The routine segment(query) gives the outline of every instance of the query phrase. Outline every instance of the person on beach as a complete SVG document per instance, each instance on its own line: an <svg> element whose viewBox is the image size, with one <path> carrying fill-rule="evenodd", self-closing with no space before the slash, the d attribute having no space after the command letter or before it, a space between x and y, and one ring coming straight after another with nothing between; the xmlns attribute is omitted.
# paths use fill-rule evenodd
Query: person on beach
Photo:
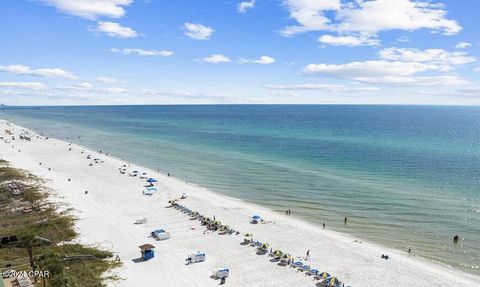
<svg viewBox="0 0 480 287"><path fill-rule="evenodd" d="M347 224L347 217L345 217L344 220L344 224Z"/></svg>
<svg viewBox="0 0 480 287"><path fill-rule="evenodd" d="M306 260L309 260L310 258L310 250L307 250L306 256Z"/></svg>
<svg viewBox="0 0 480 287"><path fill-rule="evenodd" d="M326 227L325 223L322 224L324 230Z"/></svg>

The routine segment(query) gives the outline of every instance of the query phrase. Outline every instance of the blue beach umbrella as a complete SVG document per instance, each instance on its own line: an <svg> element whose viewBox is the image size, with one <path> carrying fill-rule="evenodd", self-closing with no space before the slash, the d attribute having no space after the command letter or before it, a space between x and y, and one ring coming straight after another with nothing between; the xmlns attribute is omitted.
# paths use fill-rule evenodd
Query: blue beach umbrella
<svg viewBox="0 0 480 287"><path fill-rule="evenodd" d="M315 275L318 274L319 270L318 272L318 269L314 268L310 270L310 273Z"/></svg>
<svg viewBox="0 0 480 287"><path fill-rule="evenodd" d="M148 180L147 178L147 182L152 183L157 182L157 180L153 178L149 178Z"/></svg>
<svg viewBox="0 0 480 287"><path fill-rule="evenodd" d="M257 220L258 220L262 218L258 215L254 215L253 214L252 219Z"/></svg>

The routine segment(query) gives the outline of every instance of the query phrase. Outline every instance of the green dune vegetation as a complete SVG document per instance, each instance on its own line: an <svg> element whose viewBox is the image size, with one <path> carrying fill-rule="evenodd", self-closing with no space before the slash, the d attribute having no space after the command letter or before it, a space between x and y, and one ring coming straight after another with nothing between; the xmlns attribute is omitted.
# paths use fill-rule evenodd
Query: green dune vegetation
<svg viewBox="0 0 480 287"><path fill-rule="evenodd" d="M4 272L12 270L19 271L38 271L41 276L30 278L35 286L104 286L107 280L120 280L109 271L119 266L122 262L114 259L113 253L90 246L86 246L73 242L77 235L74 228L75 220L67 206L52 203L47 200L48 191L41 179L23 170L10 167L8 162L0 159L0 271Z"/></svg>

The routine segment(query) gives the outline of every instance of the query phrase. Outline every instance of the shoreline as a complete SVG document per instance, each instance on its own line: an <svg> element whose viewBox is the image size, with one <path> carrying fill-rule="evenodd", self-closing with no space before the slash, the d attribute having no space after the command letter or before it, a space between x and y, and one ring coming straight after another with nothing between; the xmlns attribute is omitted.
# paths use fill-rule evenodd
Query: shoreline
<svg viewBox="0 0 480 287"><path fill-rule="evenodd" d="M127 161L95 152L76 144L71 146L73 153L68 151L69 143L53 138L48 140L10 141L17 148L4 151L8 146L2 144L2 154L13 158L5 158L17 167L22 168L49 180L49 184L62 198L54 198L73 206L79 219L80 240L93 244L104 238L112 243L113 253L118 251L125 264L119 271L119 276L128 278L114 286L142 286L134 283L138 279L135 272L151 276L156 273L164 272L150 266L144 269L136 263L130 263L131 251L137 252L137 246L124 246L114 235L96 230L100 228L94 221L117 215L132 222L116 221L110 218L103 227L113 228L117 232L136 232L143 233L128 242L142 241L151 243L157 246L169 245L171 254L167 251L167 255L182 262L186 254L178 252L200 245L206 250L215 250L217 245L237 250L219 250L220 255L206 254L216 262L230 264L233 274L227 281L232 286L248 286L249 273L242 274L238 271L248 267L249 261L255 262L265 270L265 278L254 272L255 286L268 286L276 279L289 286L298 282L299 286L312 286L316 283L302 274L296 274L288 267L279 267L258 255L252 250L238 244L243 240L243 236L209 234L196 234L203 228L178 211L164 208L168 200L177 197L185 191L189 197L181 203L206 215L214 215L224 223L244 233L251 232L257 239L271 243L274 249L280 249L297 256L303 256L307 250L312 250L311 266L335 275L347 285L358 286L397 286L401 285L418 286L469 286L480 283L480 277L401 251L361 240L345 233L322 229L316 225L243 200L216 193L200 186L130 163L130 167L146 172L159 180L158 188L160 192L149 198L141 195L142 181L118 173L118 167ZM148 230L154 227L150 222L145 226L121 226L128 225L143 214L148 214L147 218L155 218L153 223L168 226L172 231L172 239L164 242L156 242L148 237ZM196 286L207 286L218 283L208 277L212 268L208 267L208 273L203 269L187 276L189 272L181 271L171 273L190 277L184 282L171 281L172 287L195 279L200 280ZM272 220L274 224L251 225L248 220L253 213L259 213L268 221ZM86 182L97 182L103 180L108 182L92 188L87 197L79 192ZM114 207L119 198L114 196L108 200L114 190L133 202L122 202L117 205L126 209L118 211ZM101 159L105 162L91 167L87 165L86 153ZM92 195L98 200L92 208L82 200ZM241 257L239 262L227 260L225 252ZM52 162L52 170L48 170L45 165L38 165L37 160ZM175 230L186 237L176 243ZM71 177L75 183L74 189L64 180ZM384 260L379 257L386 252L392 259ZM205 237L214 237L218 242L204 241ZM174 222L156 219L162 215ZM62 155L75 161L61 160ZM189 233L190 225L196 229ZM145 264L154 265L155 260ZM5 121L0 126L5 130ZM100 174L91 174L92 169ZM28 129L14 125L18 129ZM79 150L86 150L83 155ZM168 272L160 275L168 276ZM153 285L159 281L151 281ZM20 153L16 152L18 146Z"/></svg>

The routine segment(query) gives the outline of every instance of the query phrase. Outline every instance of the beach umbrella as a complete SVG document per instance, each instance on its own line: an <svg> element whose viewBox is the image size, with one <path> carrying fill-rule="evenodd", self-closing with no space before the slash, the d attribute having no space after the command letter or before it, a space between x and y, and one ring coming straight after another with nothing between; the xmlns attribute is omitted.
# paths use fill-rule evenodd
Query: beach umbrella
<svg viewBox="0 0 480 287"><path fill-rule="evenodd" d="M302 268L302 269L307 271L308 270L310 269L310 266L306 264L307 265L303 265Z"/></svg>
<svg viewBox="0 0 480 287"><path fill-rule="evenodd" d="M268 243L264 243L262 244L257 248L260 250L267 250L271 247L270 246Z"/></svg>
<svg viewBox="0 0 480 287"><path fill-rule="evenodd" d="M275 250L273 253L273 256L277 258L280 258L283 254L283 252L279 250Z"/></svg>
<svg viewBox="0 0 480 287"><path fill-rule="evenodd" d="M136 170L134 170L133 173L138 173L138 171Z"/></svg>
<svg viewBox="0 0 480 287"><path fill-rule="evenodd" d="M147 182L152 183L157 182L157 180L153 178L149 178L148 180L147 178Z"/></svg>
<svg viewBox="0 0 480 287"><path fill-rule="evenodd" d="M318 274L319 270L318 272L318 269L314 268L310 270L310 273L315 275Z"/></svg>
<svg viewBox="0 0 480 287"><path fill-rule="evenodd" d="M248 237L253 237L253 234L249 233L247 233L243 236Z"/></svg>
<svg viewBox="0 0 480 287"><path fill-rule="evenodd" d="M319 274L319 278L320 277L325 279L331 276L330 274L326 272L323 272Z"/></svg>
<svg viewBox="0 0 480 287"><path fill-rule="evenodd" d="M328 281L326 282L328 286L335 286L340 283L338 279L336 277L332 277L326 280Z"/></svg>
<svg viewBox="0 0 480 287"><path fill-rule="evenodd" d="M282 259L288 259L286 260L291 259L292 259L292 256L290 254L286 253L284 255L283 253Z"/></svg>
<svg viewBox="0 0 480 287"><path fill-rule="evenodd" d="M252 218L254 220L259 220L262 218L258 215L253 215Z"/></svg>

